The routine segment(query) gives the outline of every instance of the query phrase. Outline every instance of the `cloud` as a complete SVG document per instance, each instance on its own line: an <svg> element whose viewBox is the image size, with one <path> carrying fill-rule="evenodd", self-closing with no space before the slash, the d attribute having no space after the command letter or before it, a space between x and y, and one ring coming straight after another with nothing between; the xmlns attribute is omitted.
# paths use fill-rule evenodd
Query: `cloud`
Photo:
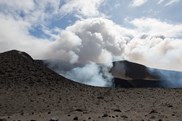
<svg viewBox="0 0 182 121"><path fill-rule="evenodd" d="M90 17L99 16L102 14L99 11L99 7L101 4L102 2L103 4L104 0L85 0L87 1L83 0L70 0L66 2L67 3L62 6L60 11L64 14L67 14L75 12L85 17Z"/></svg>
<svg viewBox="0 0 182 121"><path fill-rule="evenodd" d="M110 63L116 58L121 58L123 50L124 49L126 44L131 38L125 28L122 28L111 21L106 19L100 18L96 18L92 19L87 19L78 21L73 25L68 27L61 33L60 37L61 38L57 40L49 47L51 48L48 54L50 58L58 57L60 57L56 55L62 55L62 58L58 58L68 62L70 60L64 60L67 58L75 60L77 62L82 63L86 63L92 61L92 62L101 63ZM73 59L72 55L76 55L73 57L78 57L77 59ZM69 55L70 52L74 54Z"/></svg>
<svg viewBox="0 0 182 121"><path fill-rule="evenodd" d="M69 14L77 12L81 15L88 16L92 15L95 16L101 14L98 10L99 6L103 1L104 0L90 0L86 2L81 0L79 1L73 0L69 1L65 1L65 3L63 3L59 0L49 1L51 0L43 0L40 2L36 0L22 1L24 0L14 0L10 2L6 0L0 0L0 10L1 10L0 14L1 18L0 19L1 23L0 32L1 38L0 42L2 47L0 49L1 52L4 51L11 49L18 49L30 53L33 57L38 58L42 58L44 54L40 54L38 53L42 53L47 49L47 45L51 43L48 41L54 40L58 37L61 30L60 28L52 28L52 26L49 27L48 25L51 25L51 20L57 18L61 20L61 18L66 15L64 13ZM39 33L36 35L32 34L31 31L35 33L40 31L43 33ZM42 34L47 37L42 38L41 35ZM44 44L44 48L40 49L40 48ZM71 56L72 55L74 54L70 52ZM33 51L33 50L37 51L37 53ZM90 7L88 7L88 2L89 4ZM71 61L75 61L74 59ZM40 30L36 29L39 28Z"/></svg>
<svg viewBox="0 0 182 121"><path fill-rule="evenodd" d="M4 0L0 0L0 4L1 6L5 6L10 7L15 10L21 10L28 11L33 9L34 8L34 4L33 0L31 0L24 2L24 0L14 0L10 2L11 1Z"/></svg>
<svg viewBox="0 0 182 121"><path fill-rule="evenodd" d="M110 68L112 67L112 63L114 60L121 59L126 44L132 37L128 35L129 30L127 30L114 23L110 20L102 18L88 18L90 19L79 20L73 25L69 26L64 30L60 33L60 38L50 44L49 49L46 54L49 60L50 66L54 65L60 65L60 62L65 63L64 67L58 67L57 72L67 77L80 82L86 84L97 86L107 86L112 84L112 77L109 73ZM81 64L81 67L75 67L75 64ZM105 69L100 67L99 65L105 65ZM70 65L68 66L65 67L65 65ZM69 61L69 64L65 64L68 63ZM72 66L70 69L71 64Z"/></svg>
<svg viewBox="0 0 182 121"><path fill-rule="evenodd" d="M60 34L60 38L51 44L49 48L48 57L53 58L52 60L56 60L56 57L60 61L64 61L72 63L84 63L86 64L90 62L101 63L105 63L109 65L112 61L125 59L136 62L142 63L150 66L167 69L182 70L179 65L182 64L182 60L180 54L182 50L180 46L182 44L181 40L182 34L182 24L170 24L156 19L150 18L145 18L135 19L129 22L135 27L133 29L129 29L120 26L114 23L110 20L102 18L91 18L93 19L78 20L75 24L68 27ZM155 62L158 61L158 63Z"/></svg>
<svg viewBox="0 0 182 121"><path fill-rule="evenodd" d="M137 7L141 6L147 2L147 0L133 0L131 6L136 7Z"/></svg>
<svg viewBox="0 0 182 121"><path fill-rule="evenodd" d="M160 4L165 4L163 5L168 6L174 4L178 2L180 2L180 0L161 0L157 3Z"/></svg>
<svg viewBox="0 0 182 121"><path fill-rule="evenodd" d="M180 66L182 63L182 59L180 55L180 54L182 51L181 47L180 46L182 43L180 39L164 38L162 37L164 36L149 36L144 39L142 39L136 38L130 42L127 46L125 50L125 54L126 59L131 60L129 61L137 62L153 67L164 69L177 70L182 71L181 67Z"/></svg>
<svg viewBox="0 0 182 121"><path fill-rule="evenodd" d="M136 27L133 29L128 29L120 26L116 24L109 20L102 18L98 18L81 20L77 21L74 25L69 26L64 30L62 30L60 36L54 41L49 41L45 39L39 39L29 34L28 29L31 25L30 23L22 20L15 20L9 17L1 15L0 23L2 23L0 28L2 28L0 34L1 38L0 43L1 46L0 51L5 51L11 49L17 49L25 51L32 55L35 58L40 58L49 59L57 61L63 61L70 62L70 64L77 63L84 63L86 64L91 62L100 63L106 63L110 66L112 61L116 60L127 59L131 61L137 62L148 65L154 67L168 69L178 70L182 70L180 65L182 64L182 60L180 55L182 51L180 45L182 45L181 41L182 25L180 24L171 24L155 19L149 18L145 18L135 19L131 21L131 24Z"/></svg>
<svg viewBox="0 0 182 121"><path fill-rule="evenodd" d="M61 32L60 38L50 44L49 49L46 54L51 64L66 63L70 63L67 65L73 65L70 67L62 67L58 68L58 72L59 72L67 77L75 80L85 84L91 84L97 86L111 85L112 75L105 79L104 76L109 74L109 70L112 66L112 61L123 60L127 60L144 64L148 66L165 69L178 70L182 70L181 66L182 62L181 53L182 53L181 44L182 46L181 35L182 31L181 29L181 25L175 25L160 21L160 20L149 18L145 18L135 19L129 22L135 27L130 29L120 26L116 24L110 20L102 18L90 18L78 21ZM107 67L106 71L101 72L100 63L104 64ZM78 64L83 64L80 66L76 66L73 64ZM65 72L65 68L70 68L68 69ZM90 69L90 73L86 74L89 70ZM159 27L161 31L158 30ZM66 64L63 65L66 66ZM94 72L91 71L94 70ZM97 80L97 82L94 81Z"/></svg>
<svg viewBox="0 0 182 121"><path fill-rule="evenodd" d="M27 22L21 20L17 21L12 18L6 16L0 15L0 35L1 39L0 40L0 46L1 44L0 50L1 52L6 51L12 49L17 49L25 51L31 54L34 58L38 58L43 57L43 54L45 50L46 50L49 43L48 40L38 39L28 34L30 33L27 31L30 26L31 25ZM44 48L40 49L41 46L44 46Z"/></svg>
<svg viewBox="0 0 182 121"><path fill-rule="evenodd" d="M171 37L176 38L181 37L182 28L182 24L175 24L175 25L167 23L168 22L163 22L157 19L151 18L147 18L143 17L141 18L132 20L131 23L133 25L137 28L138 31L152 35L156 36L157 35L164 35L166 37Z"/></svg>
<svg viewBox="0 0 182 121"><path fill-rule="evenodd" d="M181 71L180 65L182 64L182 59L180 55L182 51L181 47L180 46L182 43L181 38L182 40L182 24L170 24L166 22L163 22L157 19L151 18L141 18L139 19L135 19L131 21L131 24L135 26L135 30L138 32L138 36L135 35L133 39L127 45L125 49L125 58L131 61L137 62L153 67L166 69L177 70Z"/></svg>

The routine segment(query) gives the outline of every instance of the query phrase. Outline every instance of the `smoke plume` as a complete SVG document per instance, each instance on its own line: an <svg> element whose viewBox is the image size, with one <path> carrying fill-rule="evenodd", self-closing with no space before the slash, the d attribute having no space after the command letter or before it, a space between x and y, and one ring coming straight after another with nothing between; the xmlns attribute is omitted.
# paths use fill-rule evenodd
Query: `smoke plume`
<svg viewBox="0 0 182 121"><path fill-rule="evenodd" d="M181 55L182 51L181 46L182 45L181 36L182 29L180 29L181 25L178 26L160 22L161 21L150 19L146 19L143 25L138 27L141 21L144 21L143 19L136 20L131 22L136 28L127 29L124 27L118 25L107 19L101 18L91 18L77 21L76 23L68 27L62 31L59 38L51 43L48 50L46 54L51 65L55 67L57 72L64 75L69 78L87 84L98 86L104 86L111 85L112 81L112 76L105 77L104 75L107 75L112 67L112 62L120 60L128 60L134 62L141 63L150 67L154 67L163 69L176 70L181 71L182 60ZM104 71L99 67L102 63L107 69ZM161 25L162 32L157 31L156 27L160 27ZM61 63L65 63L61 66L55 66ZM152 24L148 25L149 21ZM174 27L178 27L175 30Z"/></svg>
<svg viewBox="0 0 182 121"><path fill-rule="evenodd" d="M148 68L149 73L151 73L151 74L156 76L163 82L162 85L162 86L170 88L181 88L182 86L182 72L173 71L165 70L156 69Z"/></svg>

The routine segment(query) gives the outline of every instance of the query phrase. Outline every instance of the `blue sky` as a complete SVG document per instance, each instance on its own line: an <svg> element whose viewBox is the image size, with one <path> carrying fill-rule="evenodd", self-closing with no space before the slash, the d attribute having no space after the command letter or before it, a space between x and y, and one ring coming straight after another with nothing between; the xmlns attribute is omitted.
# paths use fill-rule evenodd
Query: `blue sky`
<svg viewBox="0 0 182 121"><path fill-rule="evenodd" d="M123 0L96 0L90 0L92 5L94 9L89 8L90 4L85 5L85 2L82 0L77 1L73 0L53 0L53 3L47 0L43 0L41 4L40 1L35 0L31 0L23 7L25 1L11 0L0 0L0 10L1 14L4 14L14 18L14 19L18 19L27 21L33 17L37 18L36 19L29 29L29 33L33 36L44 39L52 37L47 33L43 30L46 28L50 31L56 28L61 29L65 29L66 27L75 23L75 21L85 18L104 17L111 20L119 25L123 26L132 27L129 25L129 21L134 19L143 17L159 19L159 20L174 24L181 24L182 18L182 14L179 12L182 11L182 1L180 0ZM43 19L40 22L39 19Z"/></svg>
<svg viewBox="0 0 182 121"><path fill-rule="evenodd" d="M0 52L7 51L7 50L16 49L28 52L30 54L35 58L39 58L68 61L71 63L92 61L95 62L109 62L109 61L125 59L145 64L154 67L156 67L177 70L182 70L179 66L182 64L182 60L181 56L182 50L180 45L182 44L182 1L180 0L50 0L25 0L0 0ZM160 60L157 64L156 60ZM96 52L92 50L97 50L97 54ZM88 49L90 46L92 49Z"/></svg>
<svg viewBox="0 0 182 121"><path fill-rule="evenodd" d="M182 11L182 1L180 0L161 0L161 2L158 0L126 0L98 0L97 6L95 1L95 4L94 0L90 0L92 4L94 4L95 10L89 9L89 4L85 7L88 7L88 10L84 10L86 9L81 7L84 6L84 2L81 1L77 6L75 1L75 5L70 5L69 7L69 4L74 4L74 0L55 0L55 2L50 2L45 0L41 3L44 5L39 5L41 4L39 1L35 0L29 0L33 2L32 3L27 5L27 7L23 8L20 3L20 8L16 8L15 4L19 4L17 0L13 1L14 0L9 0L7 1L1 0L0 5L1 14L9 14L15 18L20 19L24 19L27 17L31 16L38 11L43 13L39 15L41 16L42 14L42 21L37 20L37 22L29 28L29 32L34 36L40 38L49 38L50 36L46 33L44 31L45 27L50 30L54 29L55 28L64 29L68 26L72 24L77 20L80 20L80 18L102 17L104 16L107 18L120 25L129 27L131 26L127 26L129 22L128 21L128 20L132 20L136 18L148 17L149 18L154 18L170 23L177 24L181 23L182 19L182 14L179 12ZM90 11L94 11L96 15L90 15ZM67 5L69 10L64 10L63 8ZM35 8L30 8L33 3ZM12 2L12 5L8 3L8 2ZM83 11L87 11L87 13L85 12ZM138 5L136 4L141 3ZM23 6L23 1L22 4ZM37 18L39 17L38 15Z"/></svg>
<svg viewBox="0 0 182 121"><path fill-rule="evenodd" d="M112 1L114 0L109 0L102 6L101 7L101 11L103 11L106 15L110 16L113 21L121 25L128 21L124 21L127 19L131 19L129 20L136 18L147 17L159 19L162 21L165 21L173 23L180 23L182 20L182 14L178 11L181 11L182 7L182 2L180 1L174 2L173 4L167 5L166 6L167 2L163 2L159 4L159 0L153 0L147 1L143 4L139 6L132 6L131 4L131 0L128 1L124 0L115 0L115 2Z"/></svg>
<svg viewBox="0 0 182 121"><path fill-rule="evenodd" d="M165 0L159 4L159 0L149 0L142 4L138 6L136 6L132 5L133 1L129 0L128 1L124 0L106 0L101 3L99 7L97 8L99 12L107 16L106 18L110 19L114 22L122 26L125 26L130 27L128 20L132 20L136 18L140 18L144 17L153 18L159 19L159 20L174 24L180 24L182 20L182 15L180 12L182 9L182 3L181 1L177 1L173 3L169 4L170 0L166 1ZM88 16L73 10L69 13L68 13L61 15L59 15L63 13L58 13L51 17L49 19L45 25L48 29L53 29L57 27L58 28L64 29L68 26L74 24L74 22L80 19L79 17L84 18L97 17L101 16L99 15ZM41 30L45 28L40 27L40 24L36 26L31 28L30 32L33 36L46 38L44 37L51 37L47 35ZM45 9L45 13L49 14L53 11L54 7L53 9L49 3ZM60 1L60 4L57 4L60 6L59 9L67 3L63 1Z"/></svg>

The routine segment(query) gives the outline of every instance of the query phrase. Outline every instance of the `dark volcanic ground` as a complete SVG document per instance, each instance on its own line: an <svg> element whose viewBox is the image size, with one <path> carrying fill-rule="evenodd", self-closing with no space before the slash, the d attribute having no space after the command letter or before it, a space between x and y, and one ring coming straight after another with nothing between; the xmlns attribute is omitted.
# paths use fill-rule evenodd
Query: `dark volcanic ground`
<svg viewBox="0 0 182 121"><path fill-rule="evenodd" d="M130 121L181 121L182 117L182 89L139 88L128 89L118 88L103 88L88 86L76 83L69 80L57 74L44 66L37 63L29 56L27 54L16 51L11 51L0 54L0 118L9 121L48 121L52 118L57 118L61 121Z"/></svg>

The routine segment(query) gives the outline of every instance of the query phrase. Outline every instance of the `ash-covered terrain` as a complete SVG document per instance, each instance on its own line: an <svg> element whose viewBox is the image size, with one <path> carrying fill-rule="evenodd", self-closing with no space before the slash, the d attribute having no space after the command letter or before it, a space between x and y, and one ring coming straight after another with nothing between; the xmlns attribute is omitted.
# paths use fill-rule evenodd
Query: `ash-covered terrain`
<svg viewBox="0 0 182 121"><path fill-rule="evenodd" d="M77 83L61 76L49 69L43 64L39 63L33 59L28 54L18 51L14 50L6 52L0 54L0 119L3 121L49 121L54 119L61 121L109 121L180 121L182 118L182 89L156 88L129 88L99 87L89 86ZM136 80L140 79L139 73L143 73L136 69L136 76L138 76ZM128 75L125 77L133 77L132 73L124 73ZM157 76L150 76L150 80L152 80L158 78ZM131 84L131 79L127 79L128 83Z"/></svg>

